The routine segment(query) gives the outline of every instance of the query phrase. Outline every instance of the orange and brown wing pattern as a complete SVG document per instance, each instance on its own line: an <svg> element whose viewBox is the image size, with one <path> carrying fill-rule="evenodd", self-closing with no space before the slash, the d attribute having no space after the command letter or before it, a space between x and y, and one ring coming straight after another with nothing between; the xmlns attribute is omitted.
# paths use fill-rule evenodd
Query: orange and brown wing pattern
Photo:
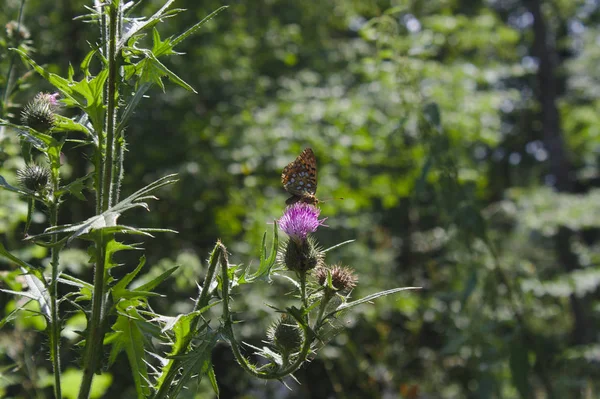
<svg viewBox="0 0 600 399"><path fill-rule="evenodd" d="M290 204L300 201L312 204L319 203L315 196L317 187L317 177L316 158L311 148L306 148L297 158L286 166L283 170L281 178L282 184L287 192L293 195L285 203Z"/></svg>

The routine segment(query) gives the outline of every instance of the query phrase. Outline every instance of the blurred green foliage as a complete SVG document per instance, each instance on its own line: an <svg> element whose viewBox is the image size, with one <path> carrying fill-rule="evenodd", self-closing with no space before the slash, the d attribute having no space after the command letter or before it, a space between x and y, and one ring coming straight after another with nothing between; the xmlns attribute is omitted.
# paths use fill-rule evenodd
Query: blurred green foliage
<svg viewBox="0 0 600 399"><path fill-rule="evenodd" d="M319 162L319 195L329 228L319 232L319 240L326 247L351 238L357 241L334 251L329 258L356 268L360 278L355 297L398 286L424 286L424 291L386 299L347 315L347 329L307 368L296 374L301 383L289 391L273 382L267 385L245 377L225 347L213 355L223 397L328 397L351 398L408 396L414 385L423 397L505 398L536 395L591 398L599 395L599 342L593 327L599 323L600 247L598 205L600 129L597 38L600 7L589 2L552 0L543 4L559 64L558 105L575 187L572 193L557 193L548 167L553 155L544 143L536 78L538 62L533 55L532 17L524 1L454 1L354 0L312 2L268 0L256 2L231 1L228 8L179 49L187 56L172 58L171 68L199 92L195 96L174 85L164 94L154 88L130 121L126 131L129 141L124 195L168 173L178 172L181 182L162 192L151 213L132 213L126 224L174 228L180 232L151 242L146 253L152 276L181 265L155 306L165 313L188 311L204 268L203 258L218 237L230 248L232 261L254 265L259 254L253 253L269 223L281 216L285 195L279 181L281 169L305 147L312 146ZM84 12L85 1L27 2L22 23L29 31L37 62L64 74L69 62L76 65L88 50L89 28L72 18ZM43 396L48 367L45 356L32 357L44 339L34 333L39 317L19 316L0 331L0 396L25 398ZM45 251L20 243L27 206L11 193L0 190L0 230L2 242L34 264L47 256ZM278 288L266 285L263 291L247 293L245 303L236 303L243 340L258 346L266 331L249 327L271 324L263 303L277 303ZM1 112L17 121L22 103L46 87L17 60L18 90ZM223 4L218 1L179 0L177 6L189 9L176 21L182 26L162 25L162 39L189 26ZM16 169L24 165L15 136L0 135L0 174L13 183ZM131 391L125 357L117 364L106 397L122 397ZM62 258L64 267L88 280L92 272L81 267L87 255L78 247ZM6 88L11 44L10 30L1 33L0 87ZM61 212L61 224L81 220L94 212L91 205L77 203ZM14 290L25 282L3 262L0 287ZM17 18L20 1L10 0L0 5L2 27ZM567 266L555 239L564 228L570 232L565 246L580 267ZM88 173L66 148L64 156L73 179ZM3 292L0 302L5 317L18 305ZM139 5L147 15L161 4L156 0ZM201 397L208 388L191 388L183 397ZM576 312L587 320L584 332L575 328ZM65 360L76 336L65 333ZM40 212L34 219L40 229L46 216Z"/></svg>

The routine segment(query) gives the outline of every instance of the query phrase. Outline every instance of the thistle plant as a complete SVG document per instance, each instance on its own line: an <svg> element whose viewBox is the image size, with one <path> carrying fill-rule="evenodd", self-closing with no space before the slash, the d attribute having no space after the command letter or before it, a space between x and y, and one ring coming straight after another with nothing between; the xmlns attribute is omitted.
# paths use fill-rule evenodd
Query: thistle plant
<svg viewBox="0 0 600 399"><path fill-rule="evenodd" d="M138 207L148 209L157 189L177 182L176 175L165 176L125 197L121 196L127 140L124 129L133 111L153 84L164 89L163 77L191 91L191 87L166 67L159 59L176 53L174 48L227 7L219 8L178 36L162 40L155 27L164 19L175 16L183 10L170 8L174 1L170 0L150 18L134 17L128 13L133 4L113 0L103 3L95 2L83 19L98 24L100 40L80 63L80 81L71 67L66 78L50 72L39 65L22 49L12 50L53 86L57 92L37 94L22 112L21 124L2 119L0 123L19 135L26 164L13 184L0 175L0 186L25 199L29 205L28 219L24 230L25 241L51 249L48 269L28 263L0 244L0 254L22 273L27 282L28 290L6 292L36 301L45 320L53 378L54 397L63 398L61 374L66 365L61 362L61 333L67 313L78 312L86 316L87 326L82 333L80 363L82 372L78 399L88 399L94 376L111 367L120 353L127 355L138 398L175 398L192 379L208 377L217 392L210 354L219 341L227 341L239 365L251 375L260 379L280 380L298 370L325 340L323 334L327 325L343 311L376 298L416 287L398 288L373 294L359 300L349 301L358 280L351 268L326 264L326 250L321 249L313 235L323 224L315 197L298 195L295 203L285 208L283 216L274 223L271 246L266 246L266 235L259 249L260 261L256 271L229 263L226 246L218 240L209 257L205 276L191 312L177 315L160 315L150 307L149 299L159 294L160 286L177 268L172 268L135 289L131 284L145 268L145 258L141 257L136 265L118 264L114 257L118 252L139 249L139 244L124 242L139 237L174 232L170 229L137 227L118 223L122 214ZM262 280L271 281L274 275L291 273L298 305L276 310L281 316L267 332L268 347L259 348L241 344L236 338L230 301L233 289ZM88 244L93 281L84 281L58 268L61 255L76 239ZM74 152L88 147L93 171L65 185L61 180L61 153L66 142L78 144ZM83 189L94 193L95 215L85 220L67 225L59 225L59 211L72 201L84 200ZM49 215L48 225L41 234L27 235L34 209L41 209ZM220 309L222 324L217 327L208 324L203 315L211 308ZM250 363L244 353L249 348L267 360L259 366ZM141 39L150 34L152 41L151 48L144 48ZM118 278L114 272L118 266L130 272ZM102 68L96 73L91 70L92 61L98 61ZM279 245L279 227L289 238ZM73 118L61 115L62 109L76 112ZM164 344L156 347L152 341Z"/></svg>

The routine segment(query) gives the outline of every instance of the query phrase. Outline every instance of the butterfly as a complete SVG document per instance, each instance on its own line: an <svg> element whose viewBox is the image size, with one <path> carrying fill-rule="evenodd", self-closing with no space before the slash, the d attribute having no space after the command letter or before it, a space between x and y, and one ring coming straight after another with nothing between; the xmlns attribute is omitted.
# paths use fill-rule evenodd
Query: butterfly
<svg viewBox="0 0 600 399"><path fill-rule="evenodd" d="M319 202L315 195L317 187L317 179L316 158L311 148L305 148L301 154L284 168L281 177L281 181L284 188L292 196L286 200L286 204L290 205L300 201L309 204L315 205Z"/></svg>

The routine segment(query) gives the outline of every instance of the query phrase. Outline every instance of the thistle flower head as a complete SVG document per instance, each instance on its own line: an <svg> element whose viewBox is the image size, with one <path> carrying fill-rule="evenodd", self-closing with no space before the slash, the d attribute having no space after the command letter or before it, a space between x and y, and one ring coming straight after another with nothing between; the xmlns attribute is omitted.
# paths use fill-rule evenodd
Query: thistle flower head
<svg viewBox="0 0 600 399"><path fill-rule="evenodd" d="M38 165L33 164L27 166L23 169L17 170L17 177L21 185L26 188L30 190L35 192L39 192L46 188L50 179L50 172L48 169Z"/></svg>
<svg viewBox="0 0 600 399"><path fill-rule="evenodd" d="M315 268L323 264L324 253L313 238L309 236L305 241L297 241L293 239L288 240L280 249L278 255L278 262L286 267L290 270L300 273L304 273Z"/></svg>
<svg viewBox="0 0 600 399"><path fill-rule="evenodd" d="M59 93L50 94L48 93L38 93L34 99L27 104L22 113L22 118L23 124L43 133L47 132L53 128L55 124L55 111L59 108L58 99Z"/></svg>
<svg viewBox="0 0 600 399"><path fill-rule="evenodd" d="M284 314L281 318L274 322L268 330L267 335L272 344L283 354L289 354L297 350L302 343L302 333L296 321Z"/></svg>
<svg viewBox="0 0 600 399"><path fill-rule="evenodd" d="M335 265L330 268L328 268L321 266L315 269L314 274L320 286L327 287L328 274L331 274L331 284L336 291L348 292L355 287L358 280L357 276L354 273L353 269L339 265Z"/></svg>
<svg viewBox="0 0 600 399"><path fill-rule="evenodd" d="M286 207L283 215L278 221L281 229L293 240L297 242L302 242L306 241L308 234L316 231L319 226L322 226L325 219L318 219L320 213L320 209L312 205L301 202L298 202Z"/></svg>

